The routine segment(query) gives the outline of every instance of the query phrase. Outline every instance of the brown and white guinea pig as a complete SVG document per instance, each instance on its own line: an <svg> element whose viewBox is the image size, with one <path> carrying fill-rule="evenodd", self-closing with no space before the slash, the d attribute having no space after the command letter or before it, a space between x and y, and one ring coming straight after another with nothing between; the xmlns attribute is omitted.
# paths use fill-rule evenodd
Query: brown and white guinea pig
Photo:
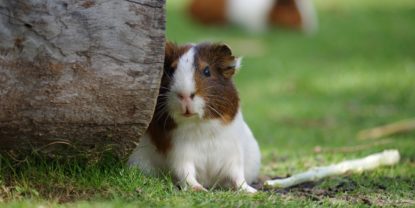
<svg viewBox="0 0 415 208"><path fill-rule="evenodd" d="M269 26L276 26L300 29L309 34L317 31L317 19L316 14L312 0L191 0L189 7L189 12L193 19L204 24L221 24L232 23L243 27L254 32L259 32L265 30Z"/></svg>
<svg viewBox="0 0 415 208"><path fill-rule="evenodd" d="M136 166L146 174L155 175L164 172L170 173L182 188L189 187L193 190L205 190L214 186L229 187L252 193L257 191L249 185L258 178L260 163L260 153L258 145L249 127L244 121L240 107L238 92L232 80L234 75L240 66L241 59L233 56L231 50L227 45L212 43L191 44L179 46L172 43L166 43L165 54L164 73L155 112L147 131L129 159L129 165Z"/></svg>

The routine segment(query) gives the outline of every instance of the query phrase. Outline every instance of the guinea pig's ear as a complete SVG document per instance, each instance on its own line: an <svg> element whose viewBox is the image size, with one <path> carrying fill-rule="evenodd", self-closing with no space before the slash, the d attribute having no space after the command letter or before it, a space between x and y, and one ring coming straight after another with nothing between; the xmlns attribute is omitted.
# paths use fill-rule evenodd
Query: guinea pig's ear
<svg viewBox="0 0 415 208"><path fill-rule="evenodd" d="M229 46L225 44L219 43L217 44L213 44L212 49L213 47L213 52L216 54L221 56L224 57L232 56L232 52Z"/></svg>
<svg viewBox="0 0 415 208"><path fill-rule="evenodd" d="M239 71L240 65L241 67L242 58L240 57L229 56L227 61L225 61L225 66L223 70L222 71L223 76L226 78L230 78Z"/></svg>
<svg viewBox="0 0 415 208"><path fill-rule="evenodd" d="M231 78L239 69L241 65L242 58L240 57L236 57L232 55L232 52L229 46L225 44L220 44L217 46L217 50L221 55L221 56L225 58L223 60L222 73L225 78Z"/></svg>

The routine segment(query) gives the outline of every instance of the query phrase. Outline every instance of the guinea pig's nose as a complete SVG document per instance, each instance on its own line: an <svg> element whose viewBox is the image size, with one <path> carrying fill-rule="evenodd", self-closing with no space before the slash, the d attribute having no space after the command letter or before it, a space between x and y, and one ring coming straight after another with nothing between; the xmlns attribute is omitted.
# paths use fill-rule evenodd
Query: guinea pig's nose
<svg viewBox="0 0 415 208"><path fill-rule="evenodd" d="M183 93L177 93L178 98L181 100L193 100L194 96L195 98L195 93L189 93L191 94Z"/></svg>

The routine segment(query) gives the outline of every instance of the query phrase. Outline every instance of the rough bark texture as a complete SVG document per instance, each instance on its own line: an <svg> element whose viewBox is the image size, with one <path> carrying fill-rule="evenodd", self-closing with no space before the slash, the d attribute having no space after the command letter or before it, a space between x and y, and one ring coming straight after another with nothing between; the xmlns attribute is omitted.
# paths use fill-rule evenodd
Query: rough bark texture
<svg viewBox="0 0 415 208"><path fill-rule="evenodd" d="M16 151L20 152L38 150L54 153L92 152L112 149L125 156L138 140L147 127L153 113L163 66L165 18L164 13L165 0L0 0L0 151Z"/></svg>

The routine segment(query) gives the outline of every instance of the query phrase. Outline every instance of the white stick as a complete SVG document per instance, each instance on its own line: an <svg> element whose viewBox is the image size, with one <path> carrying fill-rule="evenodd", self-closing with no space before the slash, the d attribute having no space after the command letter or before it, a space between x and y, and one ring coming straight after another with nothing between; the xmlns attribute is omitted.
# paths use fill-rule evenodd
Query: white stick
<svg viewBox="0 0 415 208"><path fill-rule="evenodd" d="M400 156L398 150L386 150L382 152L370 155L364 158L353 160L344 161L340 163L328 166L322 167L316 167L311 169L306 172L297 174L287 178L283 179L269 180L265 182L265 186L268 186L280 188L285 188L293 186L302 183L310 181L316 181L326 177L345 174L351 172L355 173L359 173L367 170L371 170L376 168L380 166L389 166L398 163Z"/></svg>

